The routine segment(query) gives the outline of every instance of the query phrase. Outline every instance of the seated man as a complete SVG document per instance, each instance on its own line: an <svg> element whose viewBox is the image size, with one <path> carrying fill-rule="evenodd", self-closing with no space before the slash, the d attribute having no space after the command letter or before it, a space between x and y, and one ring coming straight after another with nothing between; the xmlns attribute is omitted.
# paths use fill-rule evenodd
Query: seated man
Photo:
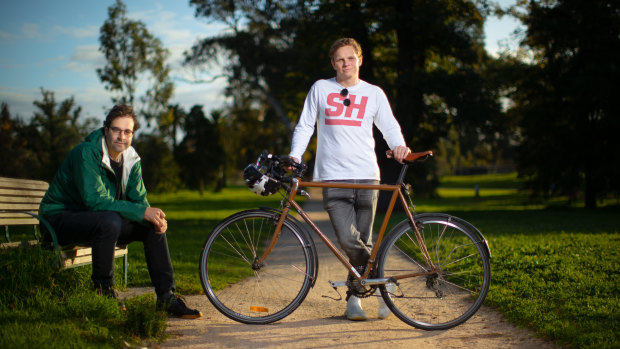
<svg viewBox="0 0 620 349"><path fill-rule="evenodd" d="M82 244L92 246L92 278L95 289L112 298L118 298L114 287L114 250L116 245L124 245L138 240L143 242L148 270L157 298L157 306L171 315L186 318L197 318L203 315L197 310L188 308L182 298L174 294L175 287L174 274L169 254L166 235L167 225L164 212L158 208L150 207L146 197L147 193L143 182L140 158L131 144L132 136L139 126L132 106L116 105L109 112L102 128L96 130L71 151L58 170L40 205L40 215L46 219L54 229L61 245Z"/></svg>

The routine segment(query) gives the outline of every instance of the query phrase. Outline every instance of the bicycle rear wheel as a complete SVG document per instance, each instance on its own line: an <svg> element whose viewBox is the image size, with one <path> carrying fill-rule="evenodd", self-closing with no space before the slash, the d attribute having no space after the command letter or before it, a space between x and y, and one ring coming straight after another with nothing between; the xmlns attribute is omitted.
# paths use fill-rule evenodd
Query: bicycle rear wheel
<svg viewBox="0 0 620 349"><path fill-rule="evenodd" d="M377 259L377 269L380 277L396 277L399 285L391 295L387 293L385 285L380 287L385 302L395 315L403 321L415 327L426 330L445 330L461 324L471 317L483 303L490 285L490 254L486 242L464 224L458 218L442 214L421 214L414 217L423 242L423 248L419 243L409 221L401 222L390 232L381 246ZM427 273L423 276L403 277L405 274ZM421 251L425 248L431 260L428 261Z"/></svg>
<svg viewBox="0 0 620 349"><path fill-rule="evenodd" d="M233 320L250 324L265 324L282 319L295 310L305 298L311 286L314 265L311 259L316 257L312 254L310 245L303 234L299 232L291 221L285 220L277 243L261 266L253 265L256 258L261 256L271 240L279 217L278 213L261 210L251 210L238 213L228 218L216 226L204 244L200 259L199 270L203 290L213 305L222 313Z"/></svg>

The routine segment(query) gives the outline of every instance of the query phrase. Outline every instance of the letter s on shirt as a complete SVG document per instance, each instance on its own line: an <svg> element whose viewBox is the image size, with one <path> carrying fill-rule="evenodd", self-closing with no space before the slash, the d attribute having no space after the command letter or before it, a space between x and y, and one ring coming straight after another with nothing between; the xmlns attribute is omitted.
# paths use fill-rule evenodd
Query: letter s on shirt
<svg viewBox="0 0 620 349"><path fill-rule="evenodd" d="M344 106L342 103L345 98L338 93L330 93L327 97L326 103L328 107L325 110L325 116L329 117L341 116L344 110Z"/></svg>

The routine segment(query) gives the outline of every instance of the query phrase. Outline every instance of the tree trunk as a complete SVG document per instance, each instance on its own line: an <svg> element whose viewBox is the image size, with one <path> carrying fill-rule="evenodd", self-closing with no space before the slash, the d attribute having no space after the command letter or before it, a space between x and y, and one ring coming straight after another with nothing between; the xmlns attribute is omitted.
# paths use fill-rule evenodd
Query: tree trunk
<svg viewBox="0 0 620 349"><path fill-rule="evenodd" d="M424 55L425 49L419 41L413 27L414 22L414 15L410 1L404 0L397 0L395 9L396 17L395 26L398 44L398 76L396 82L394 111L401 128L406 144L413 149L415 145L410 144L413 137L414 129L419 123L423 110L423 94L419 87L420 81L419 72L424 71ZM379 165L381 169L382 182L390 184L396 182L402 166L392 159L387 159L385 155L388 145L377 136L377 154ZM382 192L379 198L378 211L382 212L386 210L392 194L388 192Z"/></svg>
<svg viewBox="0 0 620 349"><path fill-rule="evenodd" d="M597 207L596 198L596 185L595 180L593 177L593 170L588 161L586 164L585 175L585 207L590 209L594 209Z"/></svg>

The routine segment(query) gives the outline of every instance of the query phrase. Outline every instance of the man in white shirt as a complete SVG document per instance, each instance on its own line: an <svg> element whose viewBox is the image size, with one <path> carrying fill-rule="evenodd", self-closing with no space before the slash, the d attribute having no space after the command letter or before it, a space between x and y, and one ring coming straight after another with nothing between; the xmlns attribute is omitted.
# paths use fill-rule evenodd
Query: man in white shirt
<svg viewBox="0 0 620 349"><path fill-rule="evenodd" d="M380 173L375 152L375 143L372 130L374 124L380 130L397 161L401 162L411 151L406 145L400 127L393 114L386 96L382 89L359 79L359 69L363 60L361 47L355 39L343 38L334 42L329 52L332 66L337 74L335 78L316 81L307 95L301 115L293 136L290 155L295 161L299 162L314 132L315 124L317 128L317 150L313 181L331 181L379 184ZM323 188L324 206L328 213L341 247L349 258L350 262L362 272L368 260L372 246L372 231L378 195L378 190ZM367 316L364 312L359 298L347 291L347 309L345 314L349 320L366 320ZM379 318L386 318L390 313L380 297Z"/></svg>

